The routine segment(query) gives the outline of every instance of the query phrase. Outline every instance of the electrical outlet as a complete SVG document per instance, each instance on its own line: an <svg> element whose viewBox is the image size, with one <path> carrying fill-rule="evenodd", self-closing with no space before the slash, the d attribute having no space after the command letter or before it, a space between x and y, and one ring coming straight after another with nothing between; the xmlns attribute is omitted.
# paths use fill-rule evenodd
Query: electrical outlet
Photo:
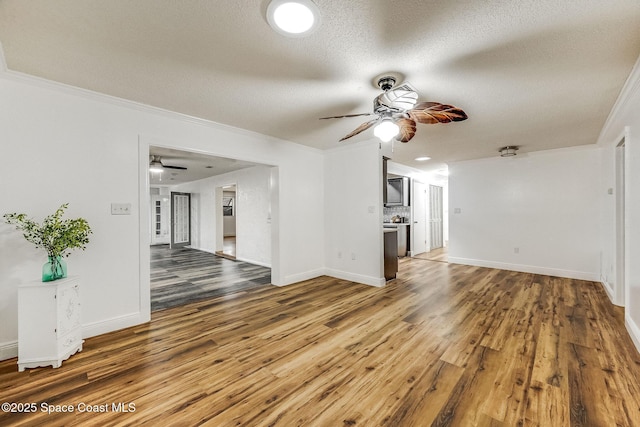
<svg viewBox="0 0 640 427"><path fill-rule="evenodd" d="M111 203L111 215L130 215L131 213L131 203Z"/></svg>
<svg viewBox="0 0 640 427"><path fill-rule="evenodd" d="M351 259L354 260L356 260L356 254L354 253L351 254Z"/></svg>
<svg viewBox="0 0 640 427"><path fill-rule="evenodd" d="M514 253L517 254L519 254L519 247L515 247L514 249Z"/></svg>
<svg viewBox="0 0 640 427"><path fill-rule="evenodd" d="M340 251L338 251L337 256L340 260L342 257L342 252Z"/></svg>

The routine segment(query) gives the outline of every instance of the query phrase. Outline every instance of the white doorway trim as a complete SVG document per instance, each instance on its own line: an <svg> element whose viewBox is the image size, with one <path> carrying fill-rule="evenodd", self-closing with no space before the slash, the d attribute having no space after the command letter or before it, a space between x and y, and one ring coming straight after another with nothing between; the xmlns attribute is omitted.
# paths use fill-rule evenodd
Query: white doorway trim
<svg viewBox="0 0 640 427"><path fill-rule="evenodd" d="M627 226L626 218L628 217L627 206L626 200L628 200L628 157L626 154L626 144L628 140L629 129L626 127L624 132L618 139L615 146L615 242L615 282L613 300L613 304L626 307L629 296L627 280L629 276L629 268L630 264L629 257L628 242L625 237Z"/></svg>
<svg viewBox="0 0 640 427"><path fill-rule="evenodd" d="M427 186L424 182L418 181L414 179L412 185L413 192L412 197L413 202L412 205L413 212L412 213L411 236L412 242L411 247L412 251L411 256L418 255L427 252L430 245L430 240L428 228L428 206Z"/></svg>
<svg viewBox="0 0 640 427"><path fill-rule="evenodd" d="M229 158L228 154L211 151L198 150L175 141L169 141L147 136L138 135L138 199L139 237L138 241L139 265L139 308L140 316L143 322L149 322L151 315L150 286L150 220L149 216L150 204L150 187L148 167L150 146L175 149L208 155ZM263 165L271 167L270 196L271 211L269 216L271 224L271 276L272 284L277 285L284 283L281 273L280 263L281 265L279 237L279 167L263 163ZM237 159L256 163L260 162L250 158L234 157Z"/></svg>

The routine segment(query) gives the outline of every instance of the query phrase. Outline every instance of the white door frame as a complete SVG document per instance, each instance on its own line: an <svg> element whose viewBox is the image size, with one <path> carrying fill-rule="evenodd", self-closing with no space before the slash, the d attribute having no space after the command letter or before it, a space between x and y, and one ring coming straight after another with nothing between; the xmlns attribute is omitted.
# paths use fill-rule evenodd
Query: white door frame
<svg viewBox="0 0 640 427"><path fill-rule="evenodd" d="M428 250L438 249L444 247L444 187L440 185L429 184L429 203L428 201L429 209L429 246ZM434 246L434 223L439 221L439 229L438 234L440 246ZM439 215L439 219L434 220L432 214L434 210L434 204ZM439 203L433 204L435 194L439 195L438 202ZM435 188L440 189L434 191Z"/></svg>
<svg viewBox="0 0 640 427"><path fill-rule="evenodd" d="M139 237L138 241L139 247L139 284L140 294L139 307L140 317L143 322L150 322L151 314L150 281L150 219L149 215L151 199L150 193L149 170L148 172L150 146L175 149L213 156L230 158L228 154L211 151L204 151L183 145L176 140L170 141L139 135L138 140L138 203ZM279 220L280 216L279 195L279 167L263 163L261 164L271 167L270 192L271 253L271 277L273 285L278 285L284 282L282 277L280 265ZM236 157L237 160L241 160L260 163L257 159Z"/></svg>
<svg viewBox="0 0 640 427"><path fill-rule="evenodd" d="M615 229L615 283L613 291L613 304L626 307L628 299L628 286L627 279L629 276L629 257L628 242L625 237L626 229L626 219L628 216L626 200L629 200L628 187L628 157L626 154L626 144L628 140L628 128L626 128L623 134L617 141L615 148Z"/></svg>
<svg viewBox="0 0 640 427"><path fill-rule="evenodd" d="M412 214L411 235L412 244L411 242L411 257L429 251L430 240L428 228L428 209L427 184L423 182L413 179L412 186L413 193L411 201L415 201L411 204L413 210ZM420 227L424 237L424 242L421 244L418 243L418 236L417 227ZM422 197L424 202L420 207L418 204L419 196L417 196L420 190L423 192ZM419 218L423 219L421 225L419 219ZM418 211L418 215L416 212L420 208L422 212ZM425 250L419 250L423 248Z"/></svg>

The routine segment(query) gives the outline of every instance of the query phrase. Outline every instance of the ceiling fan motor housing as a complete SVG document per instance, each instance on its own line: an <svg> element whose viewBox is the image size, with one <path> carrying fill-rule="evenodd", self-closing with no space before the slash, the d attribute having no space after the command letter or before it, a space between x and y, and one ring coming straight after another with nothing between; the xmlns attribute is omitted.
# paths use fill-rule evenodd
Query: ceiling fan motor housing
<svg viewBox="0 0 640 427"><path fill-rule="evenodd" d="M378 86L383 90L386 92L387 91L391 89L395 85L396 81L395 77L389 76L385 76L381 78L380 78L378 82Z"/></svg>

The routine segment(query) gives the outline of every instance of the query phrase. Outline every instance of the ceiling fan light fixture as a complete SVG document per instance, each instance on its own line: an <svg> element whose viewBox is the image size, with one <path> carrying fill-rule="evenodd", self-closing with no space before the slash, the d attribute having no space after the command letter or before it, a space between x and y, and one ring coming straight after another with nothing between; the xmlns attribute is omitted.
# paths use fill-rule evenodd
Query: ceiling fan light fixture
<svg viewBox="0 0 640 427"><path fill-rule="evenodd" d="M310 0L272 0L267 8L267 20L270 26L277 32L283 35L291 37L301 37L309 35L318 28L320 21L320 12L317 6Z"/></svg>
<svg viewBox="0 0 640 427"><path fill-rule="evenodd" d="M506 146L499 149L500 155L502 157L509 157L516 156L517 152L519 148L518 146Z"/></svg>
<svg viewBox="0 0 640 427"><path fill-rule="evenodd" d="M384 118L380 123L375 126L374 131L374 135L384 142L388 142L398 134L400 129L398 125L393 122L390 118Z"/></svg>
<svg viewBox="0 0 640 427"><path fill-rule="evenodd" d="M160 161L154 160L152 162L151 160L149 167L149 171L153 173L162 173L164 170L163 166Z"/></svg>

